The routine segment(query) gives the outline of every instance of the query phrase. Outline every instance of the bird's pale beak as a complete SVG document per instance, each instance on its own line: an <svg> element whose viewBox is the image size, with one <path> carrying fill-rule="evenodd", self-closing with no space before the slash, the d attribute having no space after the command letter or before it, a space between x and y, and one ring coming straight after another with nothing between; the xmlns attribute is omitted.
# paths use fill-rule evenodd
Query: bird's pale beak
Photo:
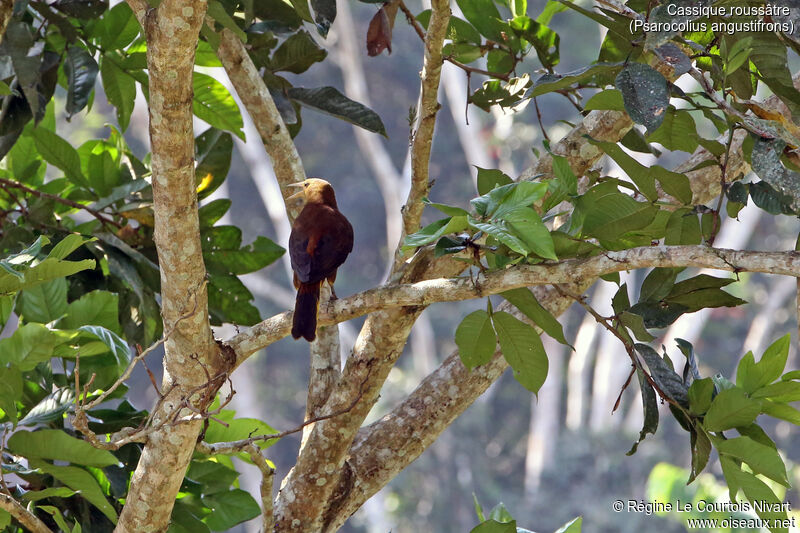
<svg viewBox="0 0 800 533"><path fill-rule="evenodd" d="M287 200L293 200L295 199L304 197L304 190L302 190L304 186L304 182L299 182L295 183L287 184L287 187L296 187L302 189L288 197Z"/></svg>

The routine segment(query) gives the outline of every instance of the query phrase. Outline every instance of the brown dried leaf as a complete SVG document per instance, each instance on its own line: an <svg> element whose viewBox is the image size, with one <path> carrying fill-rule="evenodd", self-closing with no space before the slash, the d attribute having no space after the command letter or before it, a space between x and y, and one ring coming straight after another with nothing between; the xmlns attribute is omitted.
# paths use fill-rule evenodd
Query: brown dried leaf
<svg viewBox="0 0 800 533"><path fill-rule="evenodd" d="M379 55L385 48L391 53L392 32L399 4L399 0L395 0L384 4L375 15L370 22L368 29L366 42L367 46L368 55L372 57Z"/></svg>

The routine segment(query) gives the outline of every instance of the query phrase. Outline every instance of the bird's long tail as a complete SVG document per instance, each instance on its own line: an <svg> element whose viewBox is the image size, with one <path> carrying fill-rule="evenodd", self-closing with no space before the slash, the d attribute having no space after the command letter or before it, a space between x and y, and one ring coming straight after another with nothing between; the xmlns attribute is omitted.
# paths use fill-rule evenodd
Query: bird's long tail
<svg viewBox="0 0 800 533"><path fill-rule="evenodd" d="M297 292L295 307L293 318L292 335L295 340L302 337L310 342L314 340L316 336L317 315L319 304L321 282L308 284L300 283Z"/></svg>

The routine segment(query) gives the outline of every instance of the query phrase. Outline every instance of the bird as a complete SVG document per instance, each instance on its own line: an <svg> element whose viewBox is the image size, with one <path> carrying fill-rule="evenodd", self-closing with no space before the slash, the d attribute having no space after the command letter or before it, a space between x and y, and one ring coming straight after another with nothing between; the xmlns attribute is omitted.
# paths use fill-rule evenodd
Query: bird
<svg viewBox="0 0 800 533"><path fill-rule="evenodd" d="M288 198L305 198L305 205L293 223L289 239L289 251L293 273L293 282L297 291L291 335L295 339L304 338L311 343L316 337L317 314L319 306L320 288L323 282L327 279L331 289L332 299L337 299L333 286L339 268L352 250L354 237L352 225L338 209L335 193L330 183L320 178L309 178L301 182L288 184L302 189Z"/></svg>

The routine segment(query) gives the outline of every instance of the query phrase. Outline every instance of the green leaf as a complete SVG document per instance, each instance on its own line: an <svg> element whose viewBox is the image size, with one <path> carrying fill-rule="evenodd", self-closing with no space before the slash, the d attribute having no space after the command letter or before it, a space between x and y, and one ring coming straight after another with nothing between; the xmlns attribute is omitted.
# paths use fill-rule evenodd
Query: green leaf
<svg viewBox="0 0 800 533"><path fill-rule="evenodd" d="M652 342L656 337L649 333L645 326L643 317L637 314L632 313L628 311L624 311L619 314L619 322L631 331L638 341L643 342Z"/></svg>
<svg viewBox="0 0 800 533"><path fill-rule="evenodd" d="M582 527L582 517L579 516L571 520L560 527L555 533L581 533Z"/></svg>
<svg viewBox="0 0 800 533"><path fill-rule="evenodd" d="M501 18L500 14L492 0L457 0L458 5L465 17L483 36L499 42L503 41L500 28L502 27Z"/></svg>
<svg viewBox="0 0 800 533"><path fill-rule="evenodd" d="M227 491L240 475L237 471L224 465L214 461L203 461L193 460L186 474L186 478L203 485L203 494L210 494L224 490Z"/></svg>
<svg viewBox="0 0 800 533"><path fill-rule="evenodd" d="M247 34L243 31L232 17L228 13L222 3L216 0L213 0L208 3L208 15L212 17L215 22L227 29L231 30L243 43L247 43L248 39Z"/></svg>
<svg viewBox="0 0 800 533"><path fill-rule="evenodd" d="M98 339L110 349L117 362L120 369L124 369L128 364L130 360L130 350L126 342L117 334L101 326L91 325L85 325L78 328L78 331L84 332Z"/></svg>
<svg viewBox="0 0 800 533"><path fill-rule="evenodd" d="M50 487L42 490L29 491L23 494L21 497L24 501L34 502L53 497L66 498L71 497L77 493L68 487Z"/></svg>
<svg viewBox="0 0 800 533"><path fill-rule="evenodd" d="M10 337L0 340L0 363L5 364L9 363L16 364L22 372L32 370L38 364L49 360L57 341L56 335L43 325L36 323L29 323L18 328Z"/></svg>
<svg viewBox="0 0 800 533"><path fill-rule="evenodd" d="M663 121L659 128L649 135L646 139L650 142L655 142L659 143L669 150L679 150L690 153L694 152L698 145L699 139L694 119L688 111L675 109L673 106L669 106L668 110L665 114Z"/></svg>
<svg viewBox="0 0 800 533"><path fill-rule="evenodd" d="M488 363L495 351L497 340L489 315L484 310L477 310L466 316L459 325L455 333L455 341L459 349L459 355L464 365L469 369Z"/></svg>
<svg viewBox="0 0 800 533"><path fill-rule="evenodd" d="M117 118L120 128L124 132L127 128L134 108L136 92L135 82L133 78L119 67L115 62L116 58L110 54L107 53L103 55L100 69L102 82L105 94L108 100L117 110Z"/></svg>
<svg viewBox="0 0 800 533"><path fill-rule="evenodd" d="M427 198L423 198L423 203L428 206L435 208L449 216L467 216L468 212L460 207L452 206L445 204L430 202Z"/></svg>
<svg viewBox="0 0 800 533"><path fill-rule="evenodd" d="M501 350L505 359L514 370L515 379L527 389L536 394L546 379L548 368L548 359L540 338L534 328L503 311L497 311L492 316L492 321L500 343Z"/></svg>
<svg viewBox="0 0 800 533"><path fill-rule="evenodd" d="M685 245L700 244L702 241L699 222L696 211L686 208L674 210L670 216L667 223L665 238L665 244L670 245Z"/></svg>
<svg viewBox="0 0 800 533"><path fill-rule="evenodd" d="M743 436L720 441L715 444L720 454L725 454L743 461L748 464L754 473L764 475L782 485L789 487L785 466L777 451L777 450Z"/></svg>
<svg viewBox="0 0 800 533"><path fill-rule="evenodd" d="M34 406L19 423L22 425L30 427L60 419L64 413L68 411L73 404L74 400L74 393L72 389L68 387L64 387L53 392L47 395Z"/></svg>
<svg viewBox="0 0 800 533"><path fill-rule="evenodd" d="M748 393L752 393L778 379L781 375L785 367L788 356L788 350L791 337L787 334L777 340L766 349L759 362L755 362L753 354L749 352L742 357L737 368L736 383Z"/></svg>
<svg viewBox="0 0 800 533"><path fill-rule="evenodd" d="M506 218L507 214L515 212L520 208L527 207L542 199L546 194L548 187L548 183L542 182L521 181L510 186L510 194L504 194L502 199L497 207L493 212L493 217L498 218ZM488 196L492 197L491 191Z"/></svg>
<svg viewBox="0 0 800 533"><path fill-rule="evenodd" d="M499 294L513 305L529 318L546 333L551 337L564 345L571 346L565 339L562 326L554 316L543 307L537 300L532 291L526 288L518 288Z"/></svg>
<svg viewBox="0 0 800 533"><path fill-rule="evenodd" d="M779 382L761 387L751 394L751 398L756 399L767 398L775 402L785 403L797 401L800 401L800 383L793 381L779 381Z"/></svg>
<svg viewBox="0 0 800 533"><path fill-rule="evenodd" d="M201 228L207 228L211 227L225 215L232 205L232 200L225 198L219 198L204 205L199 208L198 213Z"/></svg>
<svg viewBox="0 0 800 533"><path fill-rule="evenodd" d="M281 44L274 53L269 66L272 72L286 71L298 74L304 72L315 63L324 60L328 53L318 45L313 39L308 32L303 30L293 34Z"/></svg>
<svg viewBox="0 0 800 533"><path fill-rule="evenodd" d="M48 258L59 259L64 259L76 249L87 242L94 241L94 238L84 238L81 234L73 233L68 235L60 241L53 247L48 255Z"/></svg>
<svg viewBox="0 0 800 533"><path fill-rule="evenodd" d="M79 46L70 46L67 51L67 55L64 64L64 69L68 82L66 109L68 116L78 113L86 106L93 90L99 69L96 61L86 50Z"/></svg>
<svg viewBox="0 0 800 533"><path fill-rule="evenodd" d="M283 255L284 249L265 237L259 236L251 245L241 246L241 230L234 226L216 226L201 231L201 241L204 257L208 270L213 273L232 274L240 275L256 271L270 264Z"/></svg>
<svg viewBox="0 0 800 533"><path fill-rule="evenodd" d="M684 407L689 407L688 389L679 375L672 369L672 365L667 363L659 354L648 345L637 343L635 346L636 351L643 357L650 370L650 374L652 378L664 394Z"/></svg>
<svg viewBox="0 0 800 533"><path fill-rule="evenodd" d="M643 165L637 161L620 148L616 143L594 141L590 140L589 142L599 147L621 167L635 184L640 192L651 202L658 200L658 193L655 184L655 179L650 168Z"/></svg>
<svg viewBox="0 0 800 533"><path fill-rule="evenodd" d="M707 434L702 429L698 430L693 427L691 433L691 450L692 456L691 473L687 483L691 483L705 468L708 462L712 448L712 444Z"/></svg>
<svg viewBox="0 0 800 533"><path fill-rule="evenodd" d="M501 220L489 222L481 222L469 216L468 221L470 226L487 234L493 237L519 254L527 256L529 251L525 243L513 233L515 233L505 222Z"/></svg>
<svg viewBox="0 0 800 533"><path fill-rule="evenodd" d="M796 425L800 425L800 410L785 404L779 403L774 403L768 400L763 400L761 403L761 412L775 418L781 419Z"/></svg>
<svg viewBox="0 0 800 533"><path fill-rule="evenodd" d="M429 244L434 242L444 235L461 231L467 227L467 217L463 216L455 216L439 220L421 229L417 232L406 237L403 246L404 250L411 249Z"/></svg>
<svg viewBox="0 0 800 533"><path fill-rule="evenodd" d="M120 50L126 47L139 35L140 27L130 7L125 3L121 3L116 5L104 14L102 18L97 21L92 32L93 36L99 39L101 46L107 50Z"/></svg>
<svg viewBox="0 0 800 533"><path fill-rule="evenodd" d="M197 166L195 171L196 179L200 182L198 186L198 200L202 200L212 193L224 182L230 167L233 148L233 143L231 134L212 127L195 138L195 145Z"/></svg>
<svg viewBox="0 0 800 533"><path fill-rule="evenodd" d="M212 513L203 519L210 529L214 531L227 531L235 525L256 517L260 515L260 507L250 494L240 489L236 489L226 492L222 492L202 497L203 504L212 509Z"/></svg>
<svg viewBox="0 0 800 533"><path fill-rule="evenodd" d="M22 291L18 301L18 311L26 322L33 322L48 323L62 317L67 312L67 283L65 278L58 278Z"/></svg>
<svg viewBox="0 0 800 533"><path fill-rule="evenodd" d="M288 90L288 95L291 99L304 106L340 119L369 131L388 137L381 119L376 113L362 104L348 98L333 87L323 87L311 89L293 87Z"/></svg>
<svg viewBox="0 0 800 533"><path fill-rule="evenodd" d="M642 397L643 413L643 426L639 434L638 440L633 445L626 455L633 455L637 450L640 443L645 439L647 434L655 434L657 430L659 421L658 402L655 391L652 386L646 379L642 369L637 367L636 371Z"/></svg>
<svg viewBox="0 0 800 533"><path fill-rule="evenodd" d="M225 86L212 77L198 72L193 72L193 88L194 94L192 104L193 113L199 118L215 128L232 132L244 141L243 120L237 104Z"/></svg>
<svg viewBox="0 0 800 533"><path fill-rule="evenodd" d="M733 388L720 391L714 399L705 415L703 424L708 431L721 431L751 424L759 414L761 409L760 403L747 397L744 391L738 388Z"/></svg>
<svg viewBox="0 0 800 533"><path fill-rule="evenodd" d="M76 150L72 145L55 133L43 127L39 127L32 130L32 134L37 150L45 161L63 171L68 179L75 184L87 189L91 188L81 170L80 159Z"/></svg>
<svg viewBox="0 0 800 533"><path fill-rule="evenodd" d="M16 402L22 399L23 391L23 380L21 372L16 366L13 365L8 367L4 366L0 366L0 407L11 422L16 426L18 417Z"/></svg>
<svg viewBox="0 0 800 533"><path fill-rule="evenodd" d="M669 295L674 286L676 278L681 269L669 268L654 268L646 277L642 284L639 299L641 301L659 301Z"/></svg>
<svg viewBox="0 0 800 533"><path fill-rule="evenodd" d="M259 435L269 435L277 433L276 430L261 420L250 418L234 418L235 412L231 410L223 410L216 418L221 421L226 423L227 427L215 421L211 422L206 432L206 442L212 443L230 441L248 438ZM266 442L260 440L257 444L263 448L275 443L274 439Z"/></svg>
<svg viewBox="0 0 800 533"><path fill-rule="evenodd" d="M659 208L645 202L638 202L629 196L618 192L603 195L593 201L586 208L586 213L583 225L584 232L597 238L602 241L614 241L627 232L644 228L653 221ZM584 204L579 201L579 206Z"/></svg>
<svg viewBox="0 0 800 533"><path fill-rule="evenodd" d="M95 325L103 327L115 333L121 333L118 315L118 295L107 291L96 290L85 294L79 299L70 303L66 311L66 316L58 323L58 327L64 329L75 329L87 325Z"/></svg>
<svg viewBox="0 0 800 533"><path fill-rule="evenodd" d="M704 415L708 410L712 402L712 398L715 390L714 383L711 378L704 378L694 380L688 390L689 404L691 412L696 415Z"/></svg>
<svg viewBox="0 0 800 533"><path fill-rule="evenodd" d="M105 515L111 521L116 524L117 520L117 515L114 509L108 501L98 483L90 473L80 467L68 466L58 466L50 464L40 460L30 460L31 468L37 468L43 472L51 475L59 481L70 488L81 493L81 496L91 503Z"/></svg>
<svg viewBox="0 0 800 533"><path fill-rule="evenodd" d="M539 256L546 259L557 260L555 253L553 241L549 231L544 224L536 211L528 207L520 207L496 217L506 221L514 231L516 235L524 241L527 249Z"/></svg>
<svg viewBox="0 0 800 533"><path fill-rule="evenodd" d="M615 84L622 94L626 111L635 123L644 125L649 132L656 131L664 119L664 115L669 103L669 93L666 81L662 74L646 64L633 62L624 66L617 76Z"/></svg>
<svg viewBox="0 0 800 533"><path fill-rule="evenodd" d="M9 449L30 459L43 459L63 461L88 466L102 467L115 465L119 462L114 455L109 451L96 448L86 441L69 436L63 430L49 429L45 429L32 432L22 430L15 432L7 442Z"/></svg>
<svg viewBox="0 0 800 533"><path fill-rule="evenodd" d="M607 110L624 111L624 103L622 93L616 89L607 89L593 95L587 102L585 106L585 110Z"/></svg>
<svg viewBox="0 0 800 533"><path fill-rule="evenodd" d="M503 172L497 169L487 169L476 166L477 172L477 187L479 195L485 195L495 188L506 185L512 184L513 180Z"/></svg>
<svg viewBox="0 0 800 533"><path fill-rule="evenodd" d="M516 521L500 522L493 519L489 519L472 529L469 533L518 533L518 530L516 526Z"/></svg>

